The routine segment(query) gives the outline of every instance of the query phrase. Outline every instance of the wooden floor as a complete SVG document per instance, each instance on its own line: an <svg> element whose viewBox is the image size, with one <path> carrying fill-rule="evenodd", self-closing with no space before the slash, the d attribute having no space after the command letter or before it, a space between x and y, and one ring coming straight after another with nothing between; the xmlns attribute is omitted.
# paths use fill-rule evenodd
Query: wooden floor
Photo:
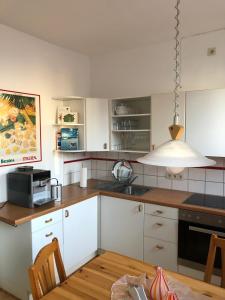
<svg viewBox="0 0 225 300"><path fill-rule="evenodd" d="M1 289L0 290L0 300L19 300L19 299L12 296L5 292Z"/></svg>

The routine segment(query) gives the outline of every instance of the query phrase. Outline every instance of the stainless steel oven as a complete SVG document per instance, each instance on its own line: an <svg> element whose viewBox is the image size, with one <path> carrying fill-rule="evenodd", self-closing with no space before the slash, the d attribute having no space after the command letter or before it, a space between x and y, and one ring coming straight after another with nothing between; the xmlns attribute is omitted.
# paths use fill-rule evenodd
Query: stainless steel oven
<svg viewBox="0 0 225 300"><path fill-rule="evenodd" d="M179 210L178 242L178 262L179 264L203 271L204 271L207 259L211 234L215 232L218 236L225 237L225 216L219 216L203 213L185 210ZM215 267L217 269L221 269L221 254L218 248L217 254L216 252ZM218 273L216 269L215 271L216 275Z"/></svg>

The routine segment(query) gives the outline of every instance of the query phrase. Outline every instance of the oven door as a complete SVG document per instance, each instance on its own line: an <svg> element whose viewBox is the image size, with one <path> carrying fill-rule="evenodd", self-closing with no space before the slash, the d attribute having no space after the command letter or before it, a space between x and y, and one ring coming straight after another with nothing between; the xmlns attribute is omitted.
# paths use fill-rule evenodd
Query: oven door
<svg viewBox="0 0 225 300"><path fill-rule="evenodd" d="M178 258L180 263L183 260L193 262L204 265L206 265L209 248L211 234L214 233L221 237L225 237L225 230L223 229L206 225L202 225L185 221L179 220L178 235ZM221 268L221 254L220 249L217 250L215 261L215 268Z"/></svg>

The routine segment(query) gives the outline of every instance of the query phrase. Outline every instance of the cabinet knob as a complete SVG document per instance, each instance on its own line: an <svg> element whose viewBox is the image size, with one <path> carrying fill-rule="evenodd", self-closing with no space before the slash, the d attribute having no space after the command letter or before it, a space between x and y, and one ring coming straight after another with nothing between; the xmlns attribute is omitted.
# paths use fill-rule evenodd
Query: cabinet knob
<svg viewBox="0 0 225 300"><path fill-rule="evenodd" d="M65 218L68 218L69 216L69 211L67 210L65 210Z"/></svg>
<svg viewBox="0 0 225 300"><path fill-rule="evenodd" d="M153 145L151 147L153 152L155 149L155 144L151 144Z"/></svg>
<svg viewBox="0 0 225 300"><path fill-rule="evenodd" d="M103 145L103 149L107 149L107 143L104 143Z"/></svg>
<svg viewBox="0 0 225 300"><path fill-rule="evenodd" d="M159 250L163 250L164 248L164 247L160 245L156 245L156 248Z"/></svg>
<svg viewBox="0 0 225 300"><path fill-rule="evenodd" d="M141 212L143 211L143 205L141 203L138 207L138 211Z"/></svg>
<svg viewBox="0 0 225 300"><path fill-rule="evenodd" d="M46 238L52 236L53 234L53 232L51 232L45 235Z"/></svg>

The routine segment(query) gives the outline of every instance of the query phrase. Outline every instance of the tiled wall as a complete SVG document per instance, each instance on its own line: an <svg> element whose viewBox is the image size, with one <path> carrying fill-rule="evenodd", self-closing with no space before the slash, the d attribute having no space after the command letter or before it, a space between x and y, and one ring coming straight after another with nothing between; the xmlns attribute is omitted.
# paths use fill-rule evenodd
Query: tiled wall
<svg viewBox="0 0 225 300"><path fill-rule="evenodd" d="M76 153L78 154L68 155L65 159L64 157L63 178L63 185L67 185L81 181L80 180L80 170L82 166L88 168L88 179L92 178L91 177L91 162L89 153ZM65 162L70 161L69 163L65 163ZM75 161L77 160L82 160L80 161Z"/></svg>
<svg viewBox="0 0 225 300"><path fill-rule="evenodd" d="M225 179L223 170L214 170L198 168L193 168L185 169L182 180L171 180L166 177L165 168L144 165L137 163L131 163L135 174L139 177L135 180L135 184L139 184L154 187L158 187L171 189L219 195L225 195ZM64 166L64 185L79 181L80 169L82 162L84 166L88 167L88 177L98 179L112 179L111 171L114 161L122 158L135 161L140 155L136 154L109 152L97 152L86 155L87 158L92 158L92 159L66 164ZM219 158L214 158L217 162L216 166L225 167L225 159ZM107 159L114 159L111 161L107 161ZM83 153L83 158L85 158Z"/></svg>

